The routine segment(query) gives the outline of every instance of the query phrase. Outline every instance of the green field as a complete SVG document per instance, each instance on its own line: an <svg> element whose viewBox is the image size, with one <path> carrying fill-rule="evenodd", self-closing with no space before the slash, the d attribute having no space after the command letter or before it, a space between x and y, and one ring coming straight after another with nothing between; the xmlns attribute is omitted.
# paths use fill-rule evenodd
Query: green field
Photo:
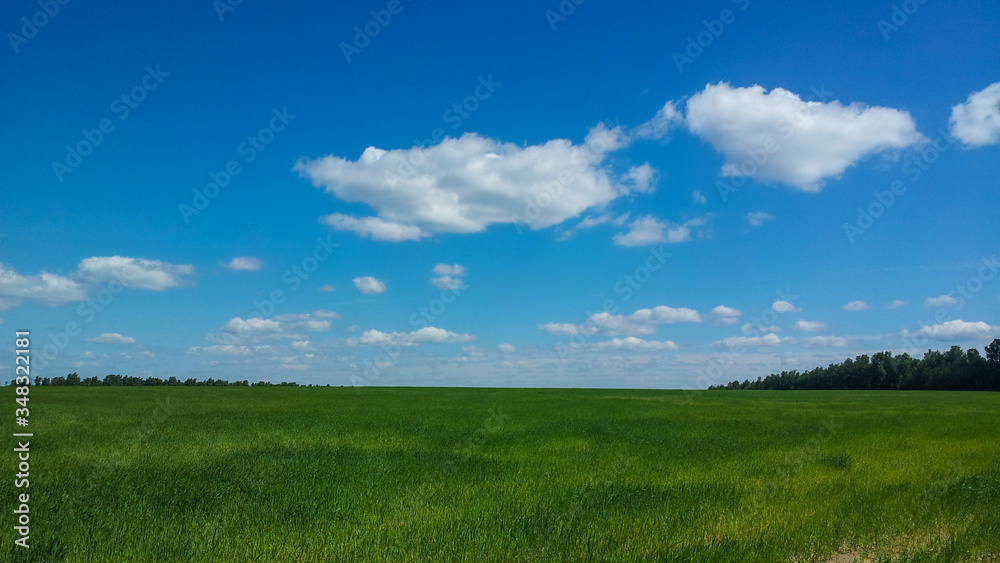
<svg viewBox="0 0 1000 563"><path fill-rule="evenodd" d="M31 391L31 550L13 547L13 514L5 509L5 551L11 561L586 561L997 561L1000 538L1000 394L954 392L813 392L721 391L690 394L680 391L398 388L215 388L209 387L49 388ZM10 446L3 458L2 505L14 505L16 462ZM6 421L8 444L18 429Z"/></svg>

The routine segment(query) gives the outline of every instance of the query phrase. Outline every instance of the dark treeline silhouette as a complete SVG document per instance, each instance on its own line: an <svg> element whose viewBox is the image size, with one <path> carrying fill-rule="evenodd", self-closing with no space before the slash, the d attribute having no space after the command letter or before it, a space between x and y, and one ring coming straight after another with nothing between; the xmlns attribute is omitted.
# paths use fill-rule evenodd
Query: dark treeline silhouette
<svg viewBox="0 0 1000 563"><path fill-rule="evenodd" d="M34 385L39 386L237 386L252 387L285 386L298 387L296 382L283 382L276 384L265 381L261 381L252 384L247 380L230 382L222 379L217 380L212 378L201 380L190 378L182 381L173 376L167 379L152 377L144 378L118 374L109 374L102 380L95 376L82 378L75 372L69 374L65 377L59 376L52 378L35 378Z"/></svg>
<svg viewBox="0 0 1000 563"><path fill-rule="evenodd" d="M820 367L801 373L796 370L785 371L752 381L734 381L726 385L712 386L708 389L795 390L935 390L1000 391L1000 339L994 339L985 349L985 358L975 347L964 351L958 346L953 346L946 352L928 350L920 360L905 354L894 356L889 352L879 352L871 356L864 355L825 367Z"/></svg>

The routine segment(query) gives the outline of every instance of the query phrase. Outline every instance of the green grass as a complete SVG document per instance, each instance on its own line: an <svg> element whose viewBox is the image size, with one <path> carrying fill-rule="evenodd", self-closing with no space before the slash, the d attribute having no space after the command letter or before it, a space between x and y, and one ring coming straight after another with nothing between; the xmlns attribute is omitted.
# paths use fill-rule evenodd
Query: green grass
<svg viewBox="0 0 1000 563"><path fill-rule="evenodd" d="M389 388L34 388L31 393L31 550L13 548L13 517L7 509L3 530L8 560L67 561L588 561L996 561L1000 542L1000 394L947 392L703 392L691 397L681 391ZM6 447L0 493L5 507L14 502L15 455ZM13 410L13 390L4 391Z"/></svg>

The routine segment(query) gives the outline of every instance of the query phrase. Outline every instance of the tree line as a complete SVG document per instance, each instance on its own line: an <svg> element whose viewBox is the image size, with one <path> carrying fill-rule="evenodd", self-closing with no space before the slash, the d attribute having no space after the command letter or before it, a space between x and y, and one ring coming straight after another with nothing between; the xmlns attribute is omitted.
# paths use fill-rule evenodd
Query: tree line
<svg viewBox="0 0 1000 563"><path fill-rule="evenodd" d="M183 381L173 376L166 379L151 377L144 378L133 376L117 374L110 374L101 379L95 376L82 378L75 372L64 377L60 376L49 378L36 377L33 385L40 386L227 386L260 387L278 386L287 387L298 387L297 382L282 382L277 384L266 381L251 383L247 380L229 382L223 379L216 379L198 380L194 378L189 378Z"/></svg>
<svg viewBox="0 0 1000 563"><path fill-rule="evenodd" d="M871 356L861 355L843 362L802 372L796 370L785 371L752 381L733 381L725 385L713 385L709 389L793 390L953 390L978 391L1000 391L1000 339L994 339L985 349L985 358L975 347L964 351L958 346L953 346L946 352L928 350L920 360L905 353L894 356L889 351L879 352Z"/></svg>

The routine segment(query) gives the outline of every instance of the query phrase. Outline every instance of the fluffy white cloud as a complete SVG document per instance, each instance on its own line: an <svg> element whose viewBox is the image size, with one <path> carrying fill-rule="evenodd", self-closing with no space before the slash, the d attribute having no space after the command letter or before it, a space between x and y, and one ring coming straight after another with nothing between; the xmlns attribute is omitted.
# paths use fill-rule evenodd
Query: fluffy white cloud
<svg viewBox="0 0 1000 563"><path fill-rule="evenodd" d="M516 348L512 345L508 343L502 343L498 346L498 350L505 353L512 353L516 351Z"/></svg>
<svg viewBox="0 0 1000 563"><path fill-rule="evenodd" d="M332 311L322 310L318 310L312 313L292 314L287 314L275 316L274 320L278 322L282 332L287 333L295 331L318 332L326 332L330 330L332 320L337 320L343 318L337 313Z"/></svg>
<svg viewBox="0 0 1000 563"><path fill-rule="evenodd" d="M994 327L984 322L968 322L961 320L953 320L939 324L926 326L915 332L935 340L967 340L979 338L988 338L996 334L1000 333L1000 327ZM905 336L909 334L905 329L902 334Z"/></svg>
<svg viewBox="0 0 1000 563"><path fill-rule="evenodd" d="M666 350L676 350L680 348L674 341L648 341L630 336L623 338L617 338L603 342L592 343L585 346L589 349L602 351L607 350L649 351Z"/></svg>
<svg viewBox="0 0 1000 563"><path fill-rule="evenodd" d="M955 298L948 295L940 295L940 296L929 298L925 300L925 306L930 307L939 307L952 306L957 304L958 302Z"/></svg>
<svg viewBox="0 0 1000 563"><path fill-rule="evenodd" d="M450 265L441 263L436 265L432 272L438 276L430 278L431 283L437 287L444 290L454 290L466 288L463 281L459 276L465 275L465 267L457 264Z"/></svg>
<svg viewBox="0 0 1000 563"><path fill-rule="evenodd" d="M641 165L633 167L625 174L624 181L630 190L638 192L652 192L657 178L656 170L647 163Z"/></svg>
<svg viewBox="0 0 1000 563"><path fill-rule="evenodd" d="M433 285L441 289L448 289L452 290L463 289L465 286L461 278L454 278L445 274L444 276L432 277L430 280Z"/></svg>
<svg viewBox="0 0 1000 563"><path fill-rule="evenodd" d="M764 332L779 332L781 329L778 327L773 325L769 326L756 326L750 323L746 323L740 327L742 333L747 334L755 331Z"/></svg>
<svg viewBox="0 0 1000 563"><path fill-rule="evenodd" d="M815 332L825 330L827 329L827 325L823 322L819 321L808 321L800 320L793 324L793 329L806 332Z"/></svg>
<svg viewBox="0 0 1000 563"><path fill-rule="evenodd" d="M674 224L666 221L662 221L652 216L645 216L632 221L627 232L616 234L613 238L615 244L628 247L664 243L678 243L690 241L692 228L704 225L708 220L704 218L696 218L681 224Z"/></svg>
<svg viewBox="0 0 1000 563"><path fill-rule="evenodd" d="M278 321L273 319L263 319L256 317L245 319L239 317L235 317L228 321L220 328L220 332L230 333L242 336L248 336L253 335L257 336L280 335L285 332Z"/></svg>
<svg viewBox="0 0 1000 563"><path fill-rule="evenodd" d="M263 261L253 256L244 256L242 257L235 257L229 262L225 264L226 267L233 270L242 271L259 271L263 265Z"/></svg>
<svg viewBox="0 0 1000 563"><path fill-rule="evenodd" d="M398 242L410 240L418 240L430 235L422 231L420 227L388 221L379 217L365 217L359 218L339 213L333 213L320 218L320 222L341 231L351 231L362 236L367 236L375 240Z"/></svg>
<svg viewBox="0 0 1000 563"><path fill-rule="evenodd" d="M548 323L539 325L540 329L555 335L573 335L577 334L586 335L597 334L620 335L646 335L655 333L657 325L687 322L702 322L702 318L696 310L688 308L674 308L666 306L659 306L649 309L640 309L628 316L618 314L614 315L604 312L593 314L581 325L565 323Z"/></svg>
<svg viewBox="0 0 1000 563"><path fill-rule="evenodd" d="M464 276L466 272L465 267L458 264L448 265L450 264L438 263L433 269L433 274L439 275Z"/></svg>
<svg viewBox="0 0 1000 563"><path fill-rule="evenodd" d="M846 304L841 308L845 311L863 311L871 309L870 305L863 301L857 300L859 301L853 301Z"/></svg>
<svg viewBox="0 0 1000 563"><path fill-rule="evenodd" d="M480 233L493 224L518 223L537 229L553 226L593 208L599 208L634 189L642 189L647 170L639 166L621 178L615 178L604 164L605 156L630 142L621 128L610 129L602 124L591 130L581 145L562 139L525 147L469 133L459 138L445 138L438 145L387 150L369 146L356 161L332 155L312 160L299 160L294 169L303 177L343 201L365 203L375 211L375 216L358 218L340 214L329 215L323 221L335 228L389 241L413 240L438 233Z"/></svg>
<svg viewBox="0 0 1000 563"><path fill-rule="evenodd" d="M773 303L771 307L774 311L779 313L800 312L802 308L797 308L791 303L787 301L782 300L778 300Z"/></svg>
<svg viewBox="0 0 1000 563"><path fill-rule="evenodd" d="M422 343L439 343L437 344L474 341L477 337L467 334L460 334L435 327L425 327L412 332L395 332L387 333L376 330L365 331L359 338L349 340L349 345L384 345L415 346Z"/></svg>
<svg viewBox="0 0 1000 563"><path fill-rule="evenodd" d="M896 299L891 303L887 306L887 308L892 309L894 309L902 307L908 304L908 301Z"/></svg>
<svg viewBox="0 0 1000 563"><path fill-rule="evenodd" d="M194 354L208 354L238 356L248 356L259 353L272 353L273 347L269 346L253 346L224 344L205 346L197 346L189 348L188 352Z"/></svg>
<svg viewBox="0 0 1000 563"><path fill-rule="evenodd" d="M380 294L386 292L386 284L382 281L371 276L365 276L363 277L357 277L352 280L355 285L363 294L370 295Z"/></svg>
<svg viewBox="0 0 1000 563"><path fill-rule="evenodd" d="M98 336L84 340L92 343L111 344L133 344L136 342L134 338L124 336L118 333L103 333Z"/></svg>
<svg viewBox="0 0 1000 563"><path fill-rule="evenodd" d="M696 190L692 192L692 201L699 204L703 204L707 203L707 199L700 191Z"/></svg>
<svg viewBox="0 0 1000 563"><path fill-rule="evenodd" d="M769 213L765 212L761 212L751 212L747 214L746 219L748 223L752 226L760 226L769 221L773 221L775 217Z"/></svg>
<svg viewBox="0 0 1000 563"><path fill-rule="evenodd" d="M84 259L78 266L78 274L82 279L96 283L115 282L127 288L153 290L160 291L178 286L187 281L186 277L194 274L193 266L189 264L176 265L161 261L118 256L107 257L93 257Z"/></svg>
<svg viewBox="0 0 1000 563"><path fill-rule="evenodd" d="M224 345L238 345L263 341L286 340L305 340L305 333L322 332L328 332L331 328L331 320L341 319L340 315L332 311L318 310L312 313L290 314L279 315L269 319L262 319L258 317L251 317L246 319L235 317L226 322L219 330L217 334L211 334L206 337L212 343Z"/></svg>
<svg viewBox="0 0 1000 563"><path fill-rule="evenodd" d="M979 92L972 92L965 103L953 106L950 119L951 131L952 136L960 140L969 147L976 147L1000 143L1000 82L996 82Z"/></svg>
<svg viewBox="0 0 1000 563"><path fill-rule="evenodd" d="M669 101L648 121L632 130L632 135L638 138L655 139L661 139L667 136L671 129L683 124L684 117L674 101Z"/></svg>
<svg viewBox="0 0 1000 563"><path fill-rule="evenodd" d="M739 317L742 317L742 312L735 308L719 305L712 310L709 314L714 320L715 324L724 325L730 325L738 323Z"/></svg>
<svg viewBox="0 0 1000 563"><path fill-rule="evenodd" d="M728 337L717 343L727 347L750 346L775 346L781 344L782 339L775 334L770 333L762 336L755 336L751 337L745 336L738 336Z"/></svg>
<svg viewBox="0 0 1000 563"><path fill-rule="evenodd" d="M845 338L837 336L816 336L804 339L801 341L810 346L823 346L842 347L846 345L847 341Z"/></svg>
<svg viewBox="0 0 1000 563"><path fill-rule="evenodd" d="M87 300L86 293L81 285L70 278L44 272L38 275L30 276L21 275L12 268L0 263L0 311L19 305L23 299L41 302L51 306L59 305L71 302Z"/></svg>
<svg viewBox="0 0 1000 563"><path fill-rule="evenodd" d="M324 284L317 289L317 291L322 292L334 292L336 288L334 284Z"/></svg>
<svg viewBox="0 0 1000 563"><path fill-rule="evenodd" d="M707 141L727 159L722 169L723 176L746 176L785 183L805 191L819 191L827 178L838 176L864 156L890 149L901 149L924 141L909 113L886 107L868 107L857 102L845 106L838 101L824 102L807 102L788 90L776 88L769 92L757 85L746 88L735 88L726 83L709 85L686 102L684 123L689 130Z"/></svg>

